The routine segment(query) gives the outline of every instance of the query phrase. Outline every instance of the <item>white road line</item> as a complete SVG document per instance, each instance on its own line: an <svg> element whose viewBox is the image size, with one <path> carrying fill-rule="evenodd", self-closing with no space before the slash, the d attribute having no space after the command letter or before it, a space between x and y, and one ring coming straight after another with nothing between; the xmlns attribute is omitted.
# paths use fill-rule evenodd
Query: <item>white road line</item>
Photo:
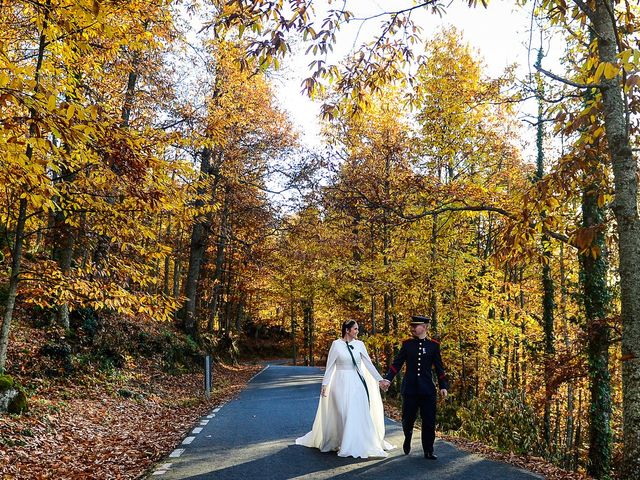
<svg viewBox="0 0 640 480"><path fill-rule="evenodd" d="M203 429L204 428L198 427L197 427L193 429L192 434L199 434Z"/></svg>
<svg viewBox="0 0 640 480"><path fill-rule="evenodd" d="M167 470L155 470L152 475L155 476L161 475L167 473Z"/></svg>
<svg viewBox="0 0 640 480"><path fill-rule="evenodd" d="M161 470L168 470L172 465L172 463L166 463L157 468L159 468Z"/></svg>
<svg viewBox="0 0 640 480"><path fill-rule="evenodd" d="M200 425L204 425L203 426L208 424L209 422L209 420L201 420Z"/></svg>
<svg viewBox="0 0 640 480"><path fill-rule="evenodd" d="M248 383L250 383L252 381L259 375L265 371L271 366L269 365L267 365L267 366L257 373L252 377L250 379Z"/></svg>
<svg viewBox="0 0 640 480"><path fill-rule="evenodd" d="M220 407L216 408L213 410L213 413L217 413L220 409Z"/></svg>
<svg viewBox="0 0 640 480"><path fill-rule="evenodd" d="M176 449L168 456L171 458L175 458L179 457L184 453L185 449Z"/></svg>
<svg viewBox="0 0 640 480"><path fill-rule="evenodd" d="M183 440L182 444L185 445L191 444L196 437L194 436L188 436Z"/></svg>

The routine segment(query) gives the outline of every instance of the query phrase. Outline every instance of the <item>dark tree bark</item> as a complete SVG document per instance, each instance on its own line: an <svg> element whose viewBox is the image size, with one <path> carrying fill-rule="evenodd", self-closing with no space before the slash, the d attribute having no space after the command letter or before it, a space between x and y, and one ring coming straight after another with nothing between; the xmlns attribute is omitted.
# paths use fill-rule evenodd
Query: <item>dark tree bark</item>
<svg viewBox="0 0 640 480"><path fill-rule="evenodd" d="M290 311L291 333L292 348L293 366L297 365L297 354L296 337L297 329L296 312L295 301L293 295L293 287L291 284L290 289L291 294L290 303Z"/></svg>
<svg viewBox="0 0 640 480"><path fill-rule="evenodd" d="M121 120L120 124L122 128L128 128L130 124L130 119L135 99L136 86L139 76L138 69L140 61L137 55L133 55L132 70L128 75L127 86L121 112ZM99 236L92 258L92 262L98 269L107 262L109 251L112 241L110 236L104 234ZM115 205L117 200L114 195L108 195L105 200L110 204ZM116 168L111 168L118 173Z"/></svg>
<svg viewBox="0 0 640 480"><path fill-rule="evenodd" d="M200 272L207 244L208 233L211 226L211 220L209 215L205 215L194 220L191 236L189 254L189 261L187 275L185 282L184 293L187 298L184 308L184 313L183 326L185 333L197 337L196 304L197 291L200 276ZM212 151L206 147L201 154L201 176L204 177L208 176L210 170ZM200 207L204 205L203 200L198 200L196 206ZM198 192L200 196L205 193L204 186Z"/></svg>
<svg viewBox="0 0 640 480"><path fill-rule="evenodd" d="M563 458L563 462L566 469L575 469L572 460L573 443L574 433L574 426L575 380L570 380L567 384L567 398L564 447ZM566 310L568 289L566 282L565 255L564 244L560 243L560 281L561 297L560 306L563 324L563 339L566 350L569 351L571 347L571 340L569 335L568 320Z"/></svg>
<svg viewBox="0 0 640 480"><path fill-rule="evenodd" d="M434 336L437 336L438 328L437 292L435 286L435 276L436 274L435 267L437 259L437 227L438 215L434 215L432 219L431 245L430 266L430 287L431 285L429 300L430 319L431 317L430 329L433 333Z"/></svg>
<svg viewBox="0 0 640 480"><path fill-rule="evenodd" d="M603 231L599 230L592 245L600 250L600 254L594 258L590 249L580 254L581 278L588 333L588 359L591 401L589 416L589 459L587 470L590 475L598 479L610 478L611 469L612 435L610 423L612 410L609 365L609 330L606 321L610 296L606 282L606 277L608 269L605 246L605 236ZM583 227L588 228L602 227L605 217L604 209L598 206L597 200L600 190L598 184L591 184L584 190L582 201Z"/></svg>
<svg viewBox="0 0 640 480"><path fill-rule="evenodd" d="M224 194L220 226L216 251L215 268L212 279L213 287L211 302L211 308L208 326L208 330L212 332L215 318L218 313L219 299L222 287L222 278L227 241L229 234L229 201L230 189L227 187Z"/></svg>
<svg viewBox="0 0 640 480"><path fill-rule="evenodd" d="M21 198L19 202L15 229L13 233L14 244L11 250L12 258L7 297L0 334L0 373L4 372L6 362L10 328L13 318L13 314L15 306L21 266L23 244L25 235L25 227L27 215L27 202L25 198ZM46 45L46 36L51 6L51 1L47 0L43 13L42 29L40 34L37 59L34 77L34 94L37 94L40 88L40 78ZM29 136L34 137L37 133L36 123L38 113L31 107L30 112L30 123ZM27 162L30 162L33 156L33 147L29 144L26 149Z"/></svg>
<svg viewBox="0 0 640 480"><path fill-rule="evenodd" d="M551 443L551 401L554 393L551 388L552 366L552 360L555 353L554 336L554 285L550 269L551 255L551 248L549 236L543 235L541 239L541 246L543 258L542 273L543 301L544 358L545 397L543 430L545 443L549 450ZM544 175L544 154L543 145L544 135L543 122L544 116L543 105L544 87L538 73L537 87L538 103L538 116L536 141L537 147L537 163L536 180L540 181ZM537 69L541 67L543 52L539 49L536 65ZM542 217L544 218L544 211Z"/></svg>
<svg viewBox="0 0 640 480"><path fill-rule="evenodd" d="M66 221L66 213L60 209L54 215L54 226L53 230L56 237L54 241L53 258L59 265L62 274L65 278L70 274L73 257L73 250L75 242L74 232L71 227ZM70 330L69 310L69 306L67 302L62 302L58 307L57 315L59 324L66 330Z"/></svg>
<svg viewBox="0 0 640 480"><path fill-rule="evenodd" d="M164 260L163 277L163 294L168 297L170 293L170 283L171 261L171 256L167 255ZM166 232L166 238L169 239L171 238L171 215L168 218L168 224Z"/></svg>

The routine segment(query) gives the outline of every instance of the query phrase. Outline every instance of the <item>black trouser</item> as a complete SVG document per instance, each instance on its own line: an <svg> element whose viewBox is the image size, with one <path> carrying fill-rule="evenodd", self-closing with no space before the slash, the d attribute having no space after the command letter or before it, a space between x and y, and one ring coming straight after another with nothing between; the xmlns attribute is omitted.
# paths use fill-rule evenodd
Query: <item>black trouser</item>
<svg viewBox="0 0 640 480"><path fill-rule="evenodd" d="M436 395L403 395L402 418L402 424L405 437L410 440L412 436L414 425L419 409L422 421L421 439L424 453L433 453L433 448L435 437L436 409Z"/></svg>

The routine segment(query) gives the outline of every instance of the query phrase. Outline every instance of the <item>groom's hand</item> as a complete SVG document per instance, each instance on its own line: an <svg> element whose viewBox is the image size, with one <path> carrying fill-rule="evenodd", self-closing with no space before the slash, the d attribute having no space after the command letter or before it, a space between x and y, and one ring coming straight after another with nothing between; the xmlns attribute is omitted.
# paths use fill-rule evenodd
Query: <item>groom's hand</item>
<svg viewBox="0 0 640 480"><path fill-rule="evenodd" d="M443 399L446 399L448 395L448 393L446 389L441 389L440 392Z"/></svg>

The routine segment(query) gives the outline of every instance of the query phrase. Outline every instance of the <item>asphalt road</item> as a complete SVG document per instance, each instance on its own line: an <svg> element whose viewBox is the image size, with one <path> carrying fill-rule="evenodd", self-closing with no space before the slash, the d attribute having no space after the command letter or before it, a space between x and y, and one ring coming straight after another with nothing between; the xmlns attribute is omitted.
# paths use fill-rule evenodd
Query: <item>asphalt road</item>
<svg viewBox="0 0 640 480"><path fill-rule="evenodd" d="M413 450L409 456L404 455L401 448L403 438L401 425L388 419L386 440L398 447L385 459L358 459L338 457L334 452L322 453L316 449L295 445L295 438L304 434L311 428L317 406L322 370L318 368L270 365L253 379L239 397L215 410L188 434L183 445L178 445L170 457L156 465L148 479L196 479L200 480L255 479L275 480L294 479L348 479L357 478L393 480L400 479L467 480L530 480L542 477L502 463L487 460L479 456L462 451L447 442L437 439L435 449L439 457L436 462L423 459L418 432L413 435Z"/></svg>

